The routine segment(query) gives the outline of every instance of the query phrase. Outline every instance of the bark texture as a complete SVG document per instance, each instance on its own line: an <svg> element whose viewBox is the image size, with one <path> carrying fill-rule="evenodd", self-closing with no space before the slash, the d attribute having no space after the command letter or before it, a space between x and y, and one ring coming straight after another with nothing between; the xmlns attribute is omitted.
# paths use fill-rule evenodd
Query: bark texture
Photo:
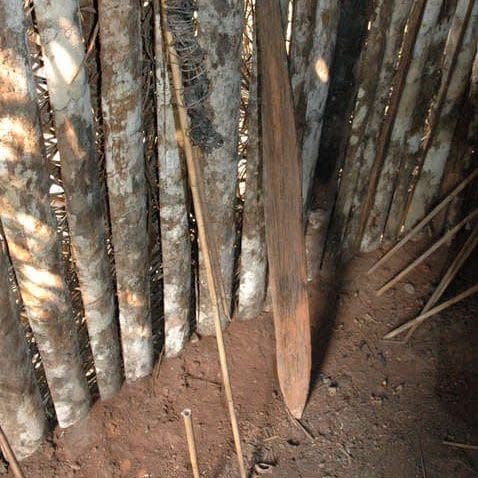
<svg viewBox="0 0 478 478"><path fill-rule="evenodd" d="M176 138L176 129L172 104L169 75L164 50L164 43L162 35L159 2L155 6L155 47L158 142L159 182L163 284L165 347L165 356L170 357L175 356L181 352L188 338L190 329L191 279L191 245L188 219L187 196L187 178L184 162L180 152Z"/></svg>
<svg viewBox="0 0 478 478"><path fill-rule="evenodd" d="M36 96L26 43L25 18L20 0L9 0L0 3L0 64L4 65L0 72L0 214L11 257L28 317L37 342L60 427L68 427L88 413L90 397L86 380L81 366L75 325L73 319L71 302L64 277L64 269L56 231L57 227L49 205L49 177L44 155Z"/></svg>
<svg viewBox="0 0 478 478"><path fill-rule="evenodd" d="M462 98L464 93L471 73L478 37L478 2L472 2L473 4L470 16L467 18L468 1L463 0L458 3L453 22L451 26L447 43L450 44L459 34L461 28L466 27L462 42L449 48L445 48L445 57L443 63L453 69L453 71L434 130L429 133L433 135L429 148L427 149L420 175L405 223L406 230L412 227L429 211L437 197L441 183L446 162L449 155L453 136L458 119L458 114ZM450 56L457 47L459 52L454 65L446 55Z"/></svg>
<svg viewBox="0 0 478 478"><path fill-rule="evenodd" d="M246 184L241 241L241 255L238 312L238 319L252 319L258 316L263 310L267 286L267 263L265 237L262 171L262 158L259 142L260 135L259 128L259 112L260 104L258 92L257 61L257 43L254 37L252 66L250 77L248 112L248 140L247 147Z"/></svg>
<svg viewBox="0 0 478 478"><path fill-rule="evenodd" d="M95 366L98 386L102 399L112 398L120 388L122 375L118 332L115 318L114 287L111 268L106 248L106 226L104 190L100 181L101 175L95 149L95 137L89 88L86 72L83 65L85 48L82 36L79 14L79 4L77 0L54 2L47 0L34 0L35 11L42 44L45 69L51 104L54 110L54 118L61 161L61 172L66 201L66 205L73 255L76 267Z"/></svg>
<svg viewBox="0 0 478 478"><path fill-rule="evenodd" d="M150 309L148 236L147 231L146 187L142 124L141 65L142 49L140 31L140 4L133 0L102 0L99 4L102 82L102 107L105 129L105 148L108 191L117 283L120 328L125 374L127 380L132 381L150 373L152 369L152 339Z"/></svg>
<svg viewBox="0 0 478 478"><path fill-rule="evenodd" d="M209 82L209 95L205 103L211 117L213 129L222 137L222 145L203 153L203 171L205 193L210 211L214 211L213 228L218 246L223 284L227 303L231 304L231 292L235 254L234 249L236 232L234 211L237 176L237 151L240 104L240 57L243 23L243 0L199 0L197 4L198 8L198 41L205 54L204 64ZM209 299L204 262L200 256L199 281L199 304L198 333L206 335L214 334L214 326L212 316L212 307ZM222 316L221 323L226 326L226 317Z"/></svg>
<svg viewBox="0 0 478 478"><path fill-rule="evenodd" d="M291 81L296 109L297 128L301 144L302 178L302 194L304 205L308 204L318 158L323 119L330 81L331 71L331 65L335 48L340 11L339 3L331 0L311 1L296 2L293 23L291 46L290 65Z"/></svg>
<svg viewBox="0 0 478 478"><path fill-rule="evenodd" d="M46 420L38 387L34 377L31 359L20 322L18 309L8 281L9 271L9 265L6 248L3 239L0 234L0 361L2 365L0 369L0 423L17 458L21 460L34 452L42 443L46 430Z"/></svg>
<svg viewBox="0 0 478 478"><path fill-rule="evenodd" d="M413 120L420 90L424 66L428 55L428 51L438 20L443 0L427 0L415 42L412 55L391 134L385 162L377 186L374 203L370 213L369 219L362 246L365 250L372 248L380 243L391 207L394 191L401 171L411 166L411 159L418 150L420 143L418 133L412 133Z"/></svg>
<svg viewBox="0 0 478 478"><path fill-rule="evenodd" d="M349 257L357 250L360 230L362 201L367 190L370 172L376 152L376 142L389 96L389 92L408 12L412 1L408 0L403 2L394 2L381 1L377 3L367 43L361 61L360 79L352 124L337 202L333 228L339 237L345 259Z"/></svg>

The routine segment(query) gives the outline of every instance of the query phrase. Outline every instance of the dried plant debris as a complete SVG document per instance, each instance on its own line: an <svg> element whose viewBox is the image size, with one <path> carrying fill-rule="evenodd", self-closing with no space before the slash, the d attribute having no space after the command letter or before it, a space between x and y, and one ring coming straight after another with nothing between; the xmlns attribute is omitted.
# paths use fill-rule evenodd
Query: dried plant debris
<svg viewBox="0 0 478 478"><path fill-rule="evenodd" d="M167 12L167 23L172 35L177 56L175 60L179 62L182 76L183 88L183 97L190 121L189 135L193 144L200 147L203 151L208 152L223 146L223 137L214 129L207 106L206 100L209 94L209 82L204 65L204 59L205 53L199 45L196 34L196 23L195 18L196 4L195 0L168 0L166 4Z"/></svg>

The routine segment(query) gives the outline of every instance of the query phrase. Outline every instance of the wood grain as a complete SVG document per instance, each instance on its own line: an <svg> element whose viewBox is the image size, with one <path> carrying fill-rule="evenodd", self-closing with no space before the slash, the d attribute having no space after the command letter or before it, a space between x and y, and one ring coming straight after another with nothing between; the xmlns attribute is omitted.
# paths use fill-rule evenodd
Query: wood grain
<svg viewBox="0 0 478 478"><path fill-rule="evenodd" d="M311 361L310 321L307 288L304 236L302 221L301 178L299 152L285 45L283 39L279 4L273 0L264 0L257 3L257 10L262 102L263 172L265 221L269 266L269 279L272 301L275 329L277 368L280 385L287 406L295 418L300 418L306 403L309 388Z"/></svg>

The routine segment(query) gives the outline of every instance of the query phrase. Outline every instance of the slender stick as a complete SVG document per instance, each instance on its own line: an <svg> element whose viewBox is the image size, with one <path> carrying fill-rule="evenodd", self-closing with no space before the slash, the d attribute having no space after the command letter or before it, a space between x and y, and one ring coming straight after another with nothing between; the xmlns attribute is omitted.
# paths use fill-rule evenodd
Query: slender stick
<svg viewBox="0 0 478 478"><path fill-rule="evenodd" d="M246 478L246 473L238 424L234 404L223 335L221 326L218 299L218 289L220 292L220 280L217 267L214 267L210 244L213 237L210 230L206 230L210 222L207 220L209 216L206 202L204 197L202 173L198 159L199 151L192 145L187 133L189 121L184 104L181 100L182 82L180 69L178 63L170 60L177 57L173 45L173 38L166 21L167 9L165 0L161 0L162 21L171 69L171 76L180 125L182 131L183 143L186 159L189 180L196 217L200 247L203 253L209 293L212 305L215 330L221 369L224 386L241 478Z"/></svg>
<svg viewBox="0 0 478 478"><path fill-rule="evenodd" d="M26 478L19 464L13 451L3 430L0 425L0 447L3 454L5 458L8 462L13 475L16 478Z"/></svg>
<svg viewBox="0 0 478 478"><path fill-rule="evenodd" d="M420 324L430 317L437 314L447 308L478 292L478 283L472 287L468 289L454 297L431 309L427 312L418 316L414 319L409 321L385 335L383 339L390 339L409 329L409 328Z"/></svg>
<svg viewBox="0 0 478 478"><path fill-rule="evenodd" d="M368 276L372 273L388 260L400 249L428 223L442 210L469 184L478 176L478 167L468 176L452 191L428 214L413 228L391 249L374 265L367 271Z"/></svg>
<svg viewBox="0 0 478 478"><path fill-rule="evenodd" d="M420 264L442 245L450 240L465 224L469 222L478 215L478 207L469 214L461 221L445 234L426 251L408 266L383 286L376 292L378 296L380 296L392 287L415 268Z"/></svg>
<svg viewBox="0 0 478 478"><path fill-rule="evenodd" d="M183 417L185 427L188 446L191 464L194 478L200 478L199 465L198 467L197 452L195 438L192 419L192 413L190 409L185 409L180 413Z"/></svg>
<svg viewBox="0 0 478 478"><path fill-rule="evenodd" d="M478 446L469 444L454 442L445 440L445 441L442 442L443 444L448 446L455 447L468 450L473 450L478 451Z"/></svg>
<svg viewBox="0 0 478 478"><path fill-rule="evenodd" d="M422 315L432 308L438 301L442 295L470 255L478 244L478 224L477 224L465 243L452 262L433 293L420 313ZM418 325L411 327L406 337L405 342L409 340L418 327Z"/></svg>

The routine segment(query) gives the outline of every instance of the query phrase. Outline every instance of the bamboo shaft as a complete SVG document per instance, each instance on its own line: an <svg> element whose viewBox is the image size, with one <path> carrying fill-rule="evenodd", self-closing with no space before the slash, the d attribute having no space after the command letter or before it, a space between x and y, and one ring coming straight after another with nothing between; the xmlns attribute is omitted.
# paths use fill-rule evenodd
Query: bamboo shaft
<svg viewBox="0 0 478 478"><path fill-rule="evenodd" d="M161 0L162 18L164 33L170 61L172 81L175 99L177 106L180 125L183 135L183 143L186 159L189 180L196 217L200 247L203 253L207 277L208 288L212 305L215 330L222 375L232 430L241 478L246 478L246 474L238 424L234 404L223 335L221 326L218 299L218 291L220 287L217 267L213 266L213 259L210 246L211 231L205 231L209 224L207 207L202 186L202 176L198 161L197 151L193 146L187 134L189 121L181 96L182 86L181 74L178 63L170 60L176 57L173 45L173 39L166 22L167 8L165 0Z"/></svg>
<svg viewBox="0 0 478 478"><path fill-rule="evenodd" d="M19 464L13 451L3 430L0 425L0 447L5 458L8 462L13 475L16 478L26 478Z"/></svg>
<svg viewBox="0 0 478 478"><path fill-rule="evenodd" d="M431 309L427 312L406 323L390 332L384 336L385 339L389 339L393 338L403 332L414 326L422 323L431 316L435 315L449 307L478 292L478 283L472 287L439 305Z"/></svg>
<svg viewBox="0 0 478 478"><path fill-rule="evenodd" d="M467 259L478 244L478 223L457 255L452 262L433 293L420 313L421 315L427 312L436 304ZM415 326L411 327L405 341L408 341L418 327L416 324Z"/></svg>
<svg viewBox="0 0 478 478"><path fill-rule="evenodd" d="M461 221L445 234L426 251L398 274L384 285L377 291L377 295L380 296L407 275L427 258L442 245L453 237L465 224L469 222L478 215L478 208L469 214Z"/></svg>
<svg viewBox="0 0 478 478"><path fill-rule="evenodd" d="M383 264L393 256L399 250L428 223L442 210L468 185L478 176L478 167L468 176L452 191L428 214L414 227L391 249L376 263L368 270L367 274L369 275L379 268Z"/></svg>
<svg viewBox="0 0 478 478"><path fill-rule="evenodd" d="M200 478L199 465L198 467L197 452L195 438L192 419L192 413L190 409L186 409L181 412L181 414L183 417L186 433L188 447L192 470L194 478Z"/></svg>

